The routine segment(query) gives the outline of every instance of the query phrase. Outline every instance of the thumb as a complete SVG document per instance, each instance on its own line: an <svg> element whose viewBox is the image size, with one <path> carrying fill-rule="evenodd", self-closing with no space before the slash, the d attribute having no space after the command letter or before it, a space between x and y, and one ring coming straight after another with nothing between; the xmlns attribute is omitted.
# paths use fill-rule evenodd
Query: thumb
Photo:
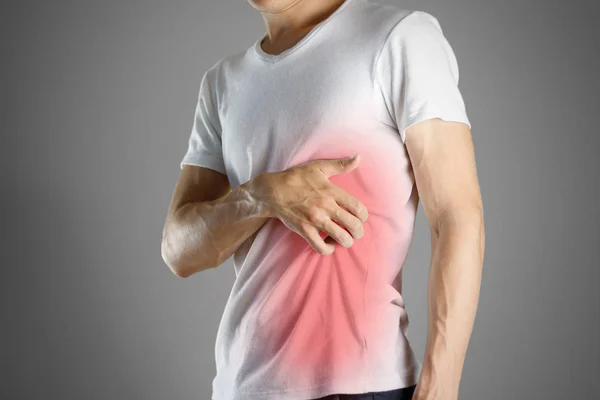
<svg viewBox="0 0 600 400"><path fill-rule="evenodd" d="M328 160L322 160L318 165L318 167L326 177L349 172L355 169L359 165L360 161L360 157L357 153L352 156L344 158Z"/></svg>

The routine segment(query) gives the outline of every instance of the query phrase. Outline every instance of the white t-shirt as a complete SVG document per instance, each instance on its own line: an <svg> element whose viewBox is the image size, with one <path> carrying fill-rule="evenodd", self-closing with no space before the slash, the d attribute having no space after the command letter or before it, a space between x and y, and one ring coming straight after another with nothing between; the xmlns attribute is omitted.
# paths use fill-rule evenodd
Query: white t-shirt
<svg viewBox="0 0 600 400"><path fill-rule="evenodd" d="M368 0L348 0L292 47L278 55L268 55L260 46L262 37L246 50L218 61L202 78L195 118L187 152L181 163L202 166L226 174L233 189L263 172L281 171L310 160L346 157L358 152L363 160L353 172L331 177L331 181L362 201L370 212L364 236L347 249L338 245L331 256L318 255L302 237L286 228L279 219L271 219L242 245L233 256L236 277L216 336L216 376L213 382L213 400L308 400L336 393L360 393L392 390L415 384L422 368L406 338L408 319L402 294L401 270L411 241L419 195L404 142L406 128L422 120L436 118L470 124L458 85L458 64L436 18L426 12L405 10Z"/></svg>

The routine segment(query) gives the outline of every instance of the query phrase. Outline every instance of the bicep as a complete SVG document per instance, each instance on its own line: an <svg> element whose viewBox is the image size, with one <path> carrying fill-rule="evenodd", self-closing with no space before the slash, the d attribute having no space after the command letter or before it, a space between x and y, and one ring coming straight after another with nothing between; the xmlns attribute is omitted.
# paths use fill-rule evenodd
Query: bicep
<svg viewBox="0 0 600 400"><path fill-rule="evenodd" d="M437 231L441 219L447 216L454 217L459 214L465 213L478 212L482 209L480 190L476 168L474 149L470 130L468 124L452 121L447 121L437 118L432 118L418 123L407 129L405 143L411 162L419 196L424 208L426 216L432 229Z"/></svg>

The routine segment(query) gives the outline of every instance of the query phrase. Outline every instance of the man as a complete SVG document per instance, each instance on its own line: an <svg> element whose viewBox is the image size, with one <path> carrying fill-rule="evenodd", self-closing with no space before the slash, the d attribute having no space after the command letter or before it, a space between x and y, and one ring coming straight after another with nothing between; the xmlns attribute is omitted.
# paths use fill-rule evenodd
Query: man
<svg viewBox="0 0 600 400"><path fill-rule="evenodd" d="M220 265L232 255L236 276L216 337L216 376L213 382L213 400L404 399L429 400L457 400L460 377L478 301L484 245L483 213L469 122L458 86L458 63L437 19L425 12L404 10L370 0L248 0L263 16L268 33L246 50L218 61L202 77L193 127L164 228L161 254L172 271L181 278ZM423 363L418 362L405 336L408 319L402 295L401 269L410 243L419 198L431 228L431 254L427 345Z"/></svg>

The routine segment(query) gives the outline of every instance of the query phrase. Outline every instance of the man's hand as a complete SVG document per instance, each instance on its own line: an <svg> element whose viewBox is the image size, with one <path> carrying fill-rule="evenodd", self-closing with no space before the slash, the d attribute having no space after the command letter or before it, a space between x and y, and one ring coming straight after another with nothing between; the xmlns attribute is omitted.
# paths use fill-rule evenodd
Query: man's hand
<svg viewBox="0 0 600 400"><path fill-rule="evenodd" d="M328 160L313 160L279 172L262 174L253 179L246 187L250 196L264 215L280 219L286 227L302 236L316 252L326 255L335 251L335 241L347 248L353 245L353 239L360 239L364 233L362 222L367 220L368 212L364 204L338 186L330 182L328 178L334 175L351 172L359 165L360 156ZM323 239L318 231L326 233L330 238Z"/></svg>

